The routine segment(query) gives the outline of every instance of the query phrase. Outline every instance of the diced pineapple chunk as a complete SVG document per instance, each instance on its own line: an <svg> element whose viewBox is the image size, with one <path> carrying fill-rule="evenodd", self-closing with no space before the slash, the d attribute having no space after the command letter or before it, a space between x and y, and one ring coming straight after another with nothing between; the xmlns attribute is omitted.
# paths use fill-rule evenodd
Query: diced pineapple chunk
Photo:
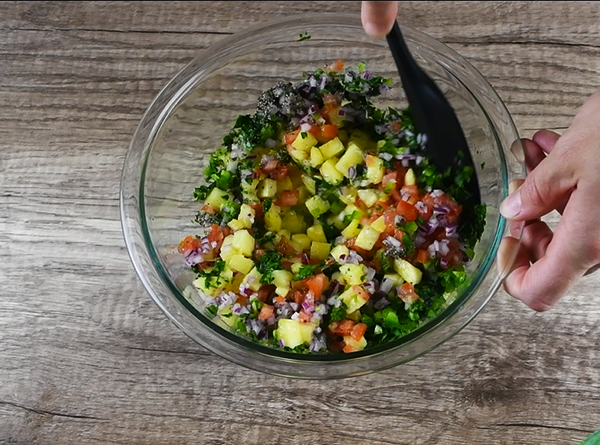
<svg viewBox="0 0 600 445"><path fill-rule="evenodd" d="M335 156L344 151L344 144L340 141L339 137L335 137L335 138L319 147L319 149L322 155L324 160L326 160Z"/></svg>
<svg viewBox="0 0 600 445"><path fill-rule="evenodd" d="M411 185L415 185L416 183L416 177L414 172L412 168L411 168L406 172L404 180L404 185L410 186Z"/></svg>
<svg viewBox="0 0 600 445"><path fill-rule="evenodd" d="M394 274L385 274L383 279L382 282L385 280L389 280L393 283L393 287L396 287L403 284L404 283L404 279L398 274L396 273L392 273Z"/></svg>
<svg viewBox="0 0 600 445"><path fill-rule="evenodd" d="M386 228L385 218L383 215L378 218L372 223L371 223L370 227L380 233L384 232Z"/></svg>
<svg viewBox="0 0 600 445"><path fill-rule="evenodd" d="M322 154L319 148L315 147L312 147L310 151L310 165L314 168L316 168L321 165L324 161L323 155Z"/></svg>
<svg viewBox="0 0 600 445"><path fill-rule="evenodd" d="M235 326L235 324L239 316L232 313L232 309L231 306L226 306L221 309L218 310L219 320L226 324L226 325L231 327Z"/></svg>
<svg viewBox="0 0 600 445"><path fill-rule="evenodd" d="M292 273L286 270L276 270L272 272L273 280L273 284L277 287L284 288L290 288L290 283L293 277Z"/></svg>
<svg viewBox="0 0 600 445"><path fill-rule="evenodd" d="M316 325L312 323L304 323L298 320L286 319L281 319L278 321L277 334L278 339L282 341L285 347L294 348L303 344L307 345L311 342Z"/></svg>
<svg viewBox="0 0 600 445"><path fill-rule="evenodd" d="M240 254L235 254L230 258L228 263L229 267L235 271L241 272L243 274L247 274L251 271L254 266L254 262L251 259L247 258Z"/></svg>
<svg viewBox="0 0 600 445"><path fill-rule="evenodd" d="M265 222L265 226L268 231L279 232L282 227L282 220L280 214L281 208L273 203L264 216Z"/></svg>
<svg viewBox="0 0 600 445"><path fill-rule="evenodd" d="M362 350L366 347L367 343L367 341L363 335L360 340L356 341L353 337L348 335L349 336L343 336L343 338L345 345L345 350L347 348L351 350L350 352L353 352Z"/></svg>
<svg viewBox="0 0 600 445"><path fill-rule="evenodd" d="M346 283L352 285L356 285L364 283L366 280L365 271L363 265L359 264L344 264L340 266L340 271L344 277Z"/></svg>
<svg viewBox="0 0 600 445"><path fill-rule="evenodd" d="M246 204L242 204L240 207L240 211L238 216L238 220L243 224L245 228L251 228L254 222L256 213L253 208Z"/></svg>
<svg viewBox="0 0 600 445"><path fill-rule="evenodd" d="M373 206L378 200L379 198L376 192L372 190L367 189L361 190L358 190L358 195L361 200L368 208Z"/></svg>
<svg viewBox="0 0 600 445"><path fill-rule="evenodd" d="M323 261L327 259L330 253L331 245L328 243L313 241L310 247L310 258L313 260Z"/></svg>
<svg viewBox="0 0 600 445"><path fill-rule="evenodd" d="M340 195L340 200L344 203L348 205L353 205L355 202L356 197L357 193L357 189L354 187L350 186L346 188L346 192L344 194Z"/></svg>
<svg viewBox="0 0 600 445"><path fill-rule="evenodd" d="M354 219L348 225L341 233L346 239L350 239L353 238L358 235L361 231L360 224L360 220Z"/></svg>
<svg viewBox="0 0 600 445"><path fill-rule="evenodd" d="M306 228L306 224L304 218L293 210L288 210L283 217L282 222L282 229L289 230L292 235L297 233L301 233L305 232Z"/></svg>
<svg viewBox="0 0 600 445"><path fill-rule="evenodd" d="M332 157L323 163L320 169L322 175L324 180L328 183L333 185L337 185L341 183L344 177L342 173L336 169L336 165L338 162L338 158Z"/></svg>
<svg viewBox="0 0 600 445"><path fill-rule="evenodd" d="M343 212L337 215L332 215L327 218L327 224L335 226L338 230L343 230L346 226L347 225L344 221L344 216Z"/></svg>
<svg viewBox="0 0 600 445"><path fill-rule="evenodd" d="M291 234L289 230L288 230L283 229L278 232L279 241L282 238L286 238L288 241L291 240Z"/></svg>
<svg viewBox="0 0 600 445"><path fill-rule="evenodd" d="M349 177L351 176L349 172L350 167L355 167L355 166L363 163L363 152L356 143L350 141L346 150L344 154L335 165L336 170L343 174L344 176Z"/></svg>
<svg viewBox="0 0 600 445"><path fill-rule="evenodd" d="M284 176L286 177L281 180L277 181L277 189L278 193L285 191L293 190L294 188L292 181L290 177L291 176Z"/></svg>
<svg viewBox="0 0 600 445"><path fill-rule="evenodd" d="M247 285L249 289L250 289L256 292L262 287L262 283L260 281L262 275L255 266L244 278L243 283Z"/></svg>
<svg viewBox="0 0 600 445"><path fill-rule="evenodd" d="M309 156L309 151L305 151L290 147L289 146L288 151L291 157L297 162L301 164L308 160Z"/></svg>
<svg viewBox="0 0 600 445"><path fill-rule="evenodd" d="M302 181L310 194L315 195L316 193L316 184L314 180L314 179L306 175L302 175Z"/></svg>
<svg viewBox="0 0 600 445"><path fill-rule="evenodd" d="M303 266L303 265L299 260L294 262L293 262L291 266L291 270L293 274L298 274Z"/></svg>
<svg viewBox="0 0 600 445"><path fill-rule="evenodd" d="M251 257L254 251L255 243L255 239L246 229L240 230L234 233L232 245L243 255L247 257Z"/></svg>
<svg viewBox="0 0 600 445"><path fill-rule="evenodd" d="M209 193L205 201L205 204L211 207L214 211L219 212L223 206L229 202L232 198L232 194L228 192L223 191L216 187Z"/></svg>
<svg viewBox="0 0 600 445"><path fill-rule="evenodd" d="M366 155L366 167L367 165L366 179L369 183L373 184L377 184L381 183L385 172L385 167L383 163L383 160L376 156L370 155Z"/></svg>
<svg viewBox="0 0 600 445"><path fill-rule="evenodd" d="M336 281L342 285L345 285L345 280L342 274L339 271L332 274L331 280L334 281Z"/></svg>
<svg viewBox="0 0 600 445"><path fill-rule="evenodd" d="M356 219L361 220L364 215L364 213L357 207L353 204L348 204L350 205L347 205L343 212L344 212L344 218L350 215L352 219Z"/></svg>
<svg viewBox="0 0 600 445"><path fill-rule="evenodd" d="M352 143L352 142L359 146L360 150L364 150L368 147L370 140L369 136L361 130L356 129L354 130L353 130L350 136L348 144Z"/></svg>
<svg viewBox="0 0 600 445"><path fill-rule="evenodd" d="M293 243L296 243L298 247L297 251L300 252L309 250L311 245L311 239L305 234L301 233L297 233L297 234L292 235L291 239Z"/></svg>
<svg viewBox="0 0 600 445"><path fill-rule="evenodd" d="M307 229L307 234L309 238L313 241L323 242L327 242L327 239L325 233L324 233L322 225L318 224L312 226Z"/></svg>
<svg viewBox="0 0 600 445"><path fill-rule="evenodd" d="M405 260L397 257L394 261L394 268L397 273L406 281L414 285L418 284L422 278L422 274L421 270L414 266L409 262Z"/></svg>
<svg viewBox="0 0 600 445"><path fill-rule="evenodd" d="M349 140L350 136L347 131L342 129L338 129L338 137L343 144L346 144Z"/></svg>
<svg viewBox="0 0 600 445"><path fill-rule="evenodd" d="M278 295L282 297L286 297L290 290L290 288L288 287L276 287L275 292Z"/></svg>
<svg viewBox="0 0 600 445"><path fill-rule="evenodd" d="M316 138L310 133L301 131L291 145L297 150L308 153L312 147L314 147L318 142Z"/></svg>
<svg viewBox="0 0 600 445"><path fill-rule="evenodd" d="M310 213L316 218L320 217L323 214L329 210L330 206L329 202L326 201L319 196L315 195L307 200L305 204Z"/></svg>
<svg viewBox="0 0 600 445"><path fill-rule="evenodd" d="M257 188L257 193L258 197L263 198L270 198L274 197L277 193L278 189L276 180L268 178L264 178L259 184Z"/></svg>
<svg viewBox="0 0 600 445"><path fill-rule="evenodd" d="M356 238L355 244L356 246L366 250L371 250L379 238L380 233L369 226L364 226Z"/></svg>
<svg viewBox="0 0 600 445"><path fill-rule="evenodd" d="M247 228L241 221L237 219L234 219L230 221L226 224L234 231L237 231L242 229Z"/></svg>
<svg viewBox="0 0 600 445"><path fill-rule="evenodd" d="M343 254L345 256L344 259L348 258L349 252L349 248L341 244L336 246L332 249L330 253L336 261L340 262L340 258Z"/></svg>
<svg viewBox="0 0 600 445"><path fill-rule="evenodd" d="M203 293L210 296L216 297L233 279L233 272L230 268L226 267L219 276L215 277L209 277L203 276L196 279L193 283L196 288ZM207 284L207 279L211 280Z"/></svg>
<svg viewBox="0 0 600 445"><path fill-rule="evenodd" d="M353 285L343 292L338 298L343 301L346 306L346 311L348 314L352 313L357 310L365 304L366 304L369 298L368 294L362 286L358 285Z"/></svg>
<svg viewBox="0 0 600 445"><path fill-rule="evenodd" d="M233 235L229 235L229 236L225 238L221 247L220 254L219 254L222 259L226 262L228 262L232 256L233 256L239 253L232 245ZM227 245L226 243L227 240Z"/></svg>

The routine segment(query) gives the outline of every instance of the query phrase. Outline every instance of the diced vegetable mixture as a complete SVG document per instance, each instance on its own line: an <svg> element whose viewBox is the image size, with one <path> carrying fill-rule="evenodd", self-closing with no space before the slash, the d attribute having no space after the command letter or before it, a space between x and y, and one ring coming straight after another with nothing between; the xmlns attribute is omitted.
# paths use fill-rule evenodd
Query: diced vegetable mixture
<svg viewBox="0 0 600 445"><path fill-rule="evenodd" d="M427 138L415 132L409 109L378 109L371 100L390 89L392 80L371 74L361 62L356 68L346 68L341 60L328 67L305 73L297 84L279 82L259 97L255 114L240 115L205 169L205 183L194 190L194 198L202 204L195 220L199 225L199 234L186 236L178 249L197 276L194 285L206 304L206 314L255 342L299 353L350 353L399 339L435 316L456 296L457 289L467 281L465 270L484 228L485 206L473 202L465 186L475 172L465 165L458 173L438 172L422 152Z"/></svg>

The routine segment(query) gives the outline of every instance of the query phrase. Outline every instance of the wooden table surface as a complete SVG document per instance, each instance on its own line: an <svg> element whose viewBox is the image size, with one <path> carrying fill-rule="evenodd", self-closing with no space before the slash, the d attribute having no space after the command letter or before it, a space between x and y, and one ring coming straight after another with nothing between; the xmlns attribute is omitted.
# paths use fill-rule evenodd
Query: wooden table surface
<svg viewBox="0 0 600 445"><path fill-rule="evenodd" d="M577 444L600 426L600 273L583 278L551 312L535 313L500 291L475 321L450 342L411 363L378 374L335 381L301 381L269 376L234 365L197 345L166 319L143 288L131 265L121 233L118 204L120 174L128 144L141 115L162 86L201 50L249 24L302 12L339 10L340 2L0 2L0 444L422 444ZM596 2L501 2L401 2L400 21L435 36L458 51L486 76L508 106L523 137L543 127L564 131L581 103L600 87L600 4ZM342 8L359 14L359 2L346 2Z"/></svg>

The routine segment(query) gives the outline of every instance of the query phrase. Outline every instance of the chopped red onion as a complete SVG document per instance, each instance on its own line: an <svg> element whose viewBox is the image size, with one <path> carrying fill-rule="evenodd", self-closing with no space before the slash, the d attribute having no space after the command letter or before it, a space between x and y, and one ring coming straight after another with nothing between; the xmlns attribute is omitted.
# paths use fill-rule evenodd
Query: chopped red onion
<svg viewBox="0 0 600 445"><path fill-rule="evenodd" d="M389 293L394 285L394 281L386 277L383 278L383 279L379 290L385 293L385 294Z"/></svg>
<svg viewBox="0 0 600 445"><path fill-rule="evenodd" d="M383 297L375 302L373 305L374 309L379 310L380 310L384 308L390 304L390 301L385 297Z"/></svg>
<svg viewBox="0 0 600 445"><path fill-rule="evenodd" d="M300 126L300 130L303 132L306 132L310 130L312 126L308 123L304 123Z"/></svg>
<svg viewBox="0 0 600 445"><path fill-rule="evenodd" d="M372 281L377 273L376 270L370 267L365 267L366 275L366 277L368 281Z"/></svg>
<svg viewBox="0 0 600 445"><path fill-rule="evenodd" d="M201 263L204 261L204 257L200 253L198 249L196 249L188 254L185 259L185 263L189 266L193 266L197 264Z"/></svg>
<svg viewBox="0 0 600 445"><path fill-rule="evenodd" d="M379 153L379 157L387 161L390 161L393 157L393 155L392 154L383 152L384 153Z"/></svg>
<svg viewBox="0 0 600 445"><path fill-rule="evenodd" d="M302 253L301 260L303 265L308 265L310 261L309 257L306 253Z"/></svg>

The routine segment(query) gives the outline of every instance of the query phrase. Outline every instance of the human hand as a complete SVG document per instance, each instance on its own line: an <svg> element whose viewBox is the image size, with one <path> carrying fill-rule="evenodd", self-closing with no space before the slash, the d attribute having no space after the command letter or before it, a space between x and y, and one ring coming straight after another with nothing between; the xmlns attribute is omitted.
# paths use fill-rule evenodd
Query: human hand
<svg viewBox="0 0 600 445"><path fill-rule="evenodd" d="M507 197L500 207L500 212L512 222L511 231L514 237L522 227L521 243L516 258L504 283L504 290L536 311L548 310L591 268L600 263L600 91L588 99L575 116L570 127L562 136L547 130L538 131L531 139L522 139L528 174L521 186ZM554 233L540 218L556 209L562 216ZM516 242L516 238L508 237L504 241L499 257L501 267L509 261L507 253Z"/></svg>
<svg viewBox="0 0 600 445"><path fill-rule="evenodd" d="M361 4L361 18L364 30L370 37L380 38L384 37L391 31L398 12L398 1L363 1Z"/></svg>

